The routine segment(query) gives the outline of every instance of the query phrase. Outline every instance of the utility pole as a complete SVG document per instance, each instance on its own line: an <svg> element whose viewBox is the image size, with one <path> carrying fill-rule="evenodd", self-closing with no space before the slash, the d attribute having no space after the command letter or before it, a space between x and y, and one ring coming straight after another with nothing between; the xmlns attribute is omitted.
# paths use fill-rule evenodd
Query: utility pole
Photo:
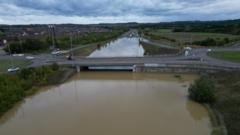
<svg viewBox="0 0 240 135"><path fill-rule="evenodd" d="M10 57L11 66L13 69L13 61L11 51L10 46L11 45L7 44L7 40L3 40L4 44L8 46L8 49Z"/></svg>
<svg viewBox="0 0 240 135"><path fill-rule="evenodd" d="M71 32L70 39L71 45L70 43L71 47L71 55L73 58L73 49L72 51L73 47L73 42L72 38L72 34Z"/></svg>
<svg viewBox="0 0 240 135"><path fill-rule="evenodd" d="M23 52L23 50L21 37L19 39L18 37L20 44L20 48L22 54Z"/></svg>
<svg viewBox="0 0 240 135"><path fill-rule="evenodd" d="M193 45L193 41L192 32L190 35L190 44Z"/></svg>
<svg viewBox="0 0 240 135"><path fill-rule="evenodd" d="M69 53L68 60L72 60L73 58L73 45L72 32L70 35L70 49Z"/></svg>
<svg viewBox="0 0 240 135"><path fill-rule="evenodd" d="M47 26L49 27L51 33L52 41L52 45L49 47L52 48L54 50L56 46L55 43L55 38L56 40L55 35L55 27L56 26L52 25Z"/></svg>

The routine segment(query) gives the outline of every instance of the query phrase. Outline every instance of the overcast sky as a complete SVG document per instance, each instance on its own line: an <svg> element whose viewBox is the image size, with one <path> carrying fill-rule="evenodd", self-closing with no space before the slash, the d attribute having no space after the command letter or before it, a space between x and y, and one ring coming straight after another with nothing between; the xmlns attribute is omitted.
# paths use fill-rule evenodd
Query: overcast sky
<svg viewBox="0 0 240 135"><path fill-rule="evenodd" d="M0 24L53 24L65 23L88 24L105 23L128 22L158 22L190 20L217 20L236 19L240 18L240 0L0 0Z"/></svg>

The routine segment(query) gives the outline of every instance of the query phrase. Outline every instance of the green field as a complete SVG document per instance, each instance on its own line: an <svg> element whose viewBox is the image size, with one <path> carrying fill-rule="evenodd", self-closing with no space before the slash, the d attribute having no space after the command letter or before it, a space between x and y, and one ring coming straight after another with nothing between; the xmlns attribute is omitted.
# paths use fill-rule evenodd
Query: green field
<svg viewBox="0 0 240 135"><path fill-rule="evenodd" d="M240 36L233 35L229 34L211 33L192 32L172 32L172 30L170 29L158 29L156 30L150 29L144 31L145 35L155 40L157 40L161 42L166 44L167 43L175 45L185 45L196 42L201 41L203 41L209 38L211 38L217 41L221 41L227 38L228 40L232 41L236 41L240 39Z"/></svg>
<svg viewBox="0 0 240 135"><path fill-rule="evenodd" d="M240 64L240 52L238 51L221 51L217 52L212 52L208 53L209 56L214 57L220 59L226 60L234 62L239 62Z"/></svg>
<svg viewBox="0 0 240 135"><path fill-rule="evenodd" d="M8 68L10 68L12 65L10 60L0 60L0 72L6 72ZM23 67L27 66L27 65L31 64L31 62L26 60L13 60L13 66L22 68Z"/></svg>
<svg viewBox="0 0 240 135"><path fill-rule="evenodd" d="M171 38L175 39L179 41L181 40L185 42L189 42L192 38L192 41L197 41L205 39L210 37L211 38L216 38L214 39L221 38L226 38L226 37L231 39L234 38L238 37L238 36L227 34L211 33L205 33L195 32L197 33L193 32L172 32L172 30L170 29L160 29L158 30L152 31L151 33L155 35L165 36Z"/></svg>

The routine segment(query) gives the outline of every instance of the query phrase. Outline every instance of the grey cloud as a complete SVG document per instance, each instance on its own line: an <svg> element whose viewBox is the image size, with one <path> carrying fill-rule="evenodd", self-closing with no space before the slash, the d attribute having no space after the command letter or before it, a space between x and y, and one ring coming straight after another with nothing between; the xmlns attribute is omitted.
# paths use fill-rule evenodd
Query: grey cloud
<svg viewBox="0 0 240 135"><path fill-rule="evenodd" d="M62 21L64 17L65 18L84 18L85 21L87 17L92 21L94 16L95 17L101 20L112 21L116 20L121 21L117 18L121 18L124 21L129 21L132 19L128 16L135 16L136 21L149 21L145 19L149 19L150 22L156 21L162 21L195 20L205 20L228 19L234 19L240 17L240 0L0 0L0 23L5 21L1 18L6 18L10 19L15 17L22 18L22 20L32 20L41 16L48 17L60 17Z"/></svg>
<svg viewBox="0 0 240 135"><path fill-rule="evenodd" d="M5 0L1 0L1 3L13 4L19 7L26 8L48 12L49 14L62 15L68 15L91 16L99 16L116 15L129 14L148 15L152 13L155 15L167 14L175 10L179 10L190 7L195 6L205 5L211 3L215 1L203 0L190 0L186 1L182 0Z"/></svg>

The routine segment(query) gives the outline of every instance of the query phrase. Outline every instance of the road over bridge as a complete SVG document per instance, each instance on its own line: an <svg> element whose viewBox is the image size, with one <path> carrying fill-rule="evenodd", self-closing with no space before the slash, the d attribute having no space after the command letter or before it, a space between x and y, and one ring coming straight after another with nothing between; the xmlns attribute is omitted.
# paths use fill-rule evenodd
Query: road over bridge
<svg viewBox="0 0 240 135"><path fill-rule="evenodd" d="M76 57L75 56L73 60L67 60L66 58L62 57L50 57L46 58L46 56L44 56L37 58L33 61L32 67L35 67L47 64L56 63L60 64L61 65L71 65L83 67L122 67L134 67L134 66L150 68L150 67L155 68L160 68L164 69L168 68L181 69L181 70L186 69L194 69L198 71L199 69L202 71L210 69L211 71L216 70L216 71L221 70L233 70L240 69L240 64L217 59L207 56L207 49L195 49L193 50L194 56L186 56L188 57L178 54L180 55L158 56L136 57L110 57L112 58L104 57L98 58Z"/></svg>
<svg viewBox="0 0 240 135"><path fill-rule="evenodd" d="M120 66L129 66L133 67L137 65L140 66L152 67L157 68L157 67L162 68L182 68L206 69L240 69L240 64L217 59L209 57L207 54L207 48L203 49L192 49L193 54L194 55L190 56L185 57L185 56L180 54L178 55L155 56L137 57L113 57L109 58L105 57L98 58L78 57L74 57L74 59L72 60L68 60L64 57L53 56L49 54L33 55L35 58L30 66L31 67L36 67L53 63L57 63L61 65L73 65L83 67L87 67ZM235 51L239 49L233 48L229 48L223 49L225 48L218 48L220 49L215 48L214 51L224 50ZM10 59L10 56L1 56L0 59ZM25 57L14 57L14 59L25 59Z"/></svg>

